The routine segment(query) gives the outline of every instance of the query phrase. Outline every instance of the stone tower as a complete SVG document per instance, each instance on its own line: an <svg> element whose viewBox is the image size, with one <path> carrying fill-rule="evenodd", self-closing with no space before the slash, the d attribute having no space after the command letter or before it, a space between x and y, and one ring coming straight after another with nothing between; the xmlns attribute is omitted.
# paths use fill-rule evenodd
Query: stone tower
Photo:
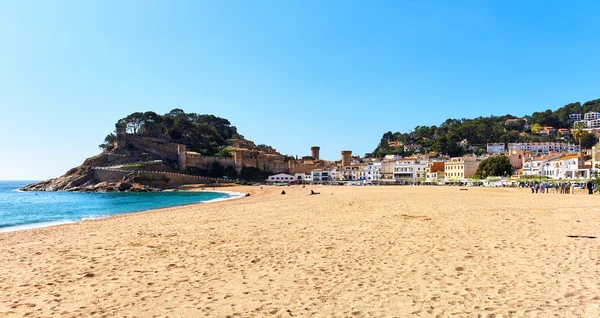
<svg viewBox="0 0 600 318"><path fill-rule="evenodd" d="M344 150L346 151L341 151L342 159L342 167L351 166L352 158L352 151Z"/></svg>
<svg viewBox="0 0 600 318"><path fill-rule="evenodd" d="M180 169L182 170L186 169L186 154L187 150L186 145L181 144L177 144L178 164Z"/></svg>
<svg viewBox="0 0 600 318"><path fill-rule="evenodd" d="M315 160L319 160L319 156L320 148L319 146L315 146L311 147L311 155Z"/></svg>
<svg viewBox="0 0 600 318"><path fill-rule="evenodd" d="M117 123L116 125L115 123L116 131L116 136L115 149L125 149L127 144L126 137L126 123Z"/></svg>

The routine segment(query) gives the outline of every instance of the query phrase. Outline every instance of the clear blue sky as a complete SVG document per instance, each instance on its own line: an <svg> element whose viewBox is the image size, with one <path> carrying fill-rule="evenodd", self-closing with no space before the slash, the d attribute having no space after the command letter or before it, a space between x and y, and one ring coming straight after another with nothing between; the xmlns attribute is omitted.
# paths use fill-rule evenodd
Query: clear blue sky
<svg viewBox="0 0 600 318"><path fill-rule="evenodd" d="M205 1L18 1L0 1L0 96L2 149L0 155L0 179L42 179L58 176L100 151L97 146L113 129L115 121L132 112L151 110L161 114L178 107L188 112L207 113L227 118L250 140L271 145L286 155L309 155L310 146L319 145L324 159L340 159L340 150L347 149L361 155L374 149L384 131L408 131L418 125L438 125L446 119L508 114L523 115L539 110L555 109L569 103L600 98L600 1L587 1Z"/></svg>

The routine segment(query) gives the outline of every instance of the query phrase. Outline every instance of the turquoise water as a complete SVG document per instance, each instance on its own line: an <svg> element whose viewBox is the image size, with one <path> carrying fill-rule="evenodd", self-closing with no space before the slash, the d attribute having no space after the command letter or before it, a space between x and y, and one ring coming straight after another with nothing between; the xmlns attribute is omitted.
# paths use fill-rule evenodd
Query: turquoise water
<svg viewBox="0 0 600 318"><path fill-rule="evenodd" d="M0 231L4 231L66 223L77 222L85 219L106 217L116 215L153 209L203 202L211 200L231 198L232 194L213 192L164 192L142 193L83 193L61 192L18 192L17 189L33 182L21 181L0 181Z"/></svg>

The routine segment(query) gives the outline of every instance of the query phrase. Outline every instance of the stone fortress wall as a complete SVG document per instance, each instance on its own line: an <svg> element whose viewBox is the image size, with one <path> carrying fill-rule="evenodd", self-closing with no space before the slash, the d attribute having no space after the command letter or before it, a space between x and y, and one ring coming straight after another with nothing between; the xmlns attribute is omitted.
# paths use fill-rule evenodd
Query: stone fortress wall
<svg viewBox="0 0 600 318"><path fill-rule="evenodd" d="M198 176L167 172L163 171L141 171L135 172L128 170L103 167L92 167L94 180L95 179L100 182L118 182L131 173L148 174L152 176L152 180L141 181L144 184L154 186L174 186L190 184L209 183L227 183L232 181L223 179Z"/></svg>
<svg viewBox="0 0 600 318"><path fill-rule="evenodd" d="M164 138L144 137L135 135L127 134L125 130L125 126L121 124L116 124L117 136L116 149L126 149L127 144L131 144L136 147L165 159L176 161L181 169L188 167L196 167L202 169L208 169L215 162L224 167L233 167L239 172L244 168L255 168L274 173L310 173L312 170L320 165L318 159L319 147L311 147L311 154L317 158L309 163L279 154L276 150L271 147L265 146L256 146L252 141L246 140L233 140L233 146L228 148L234 158L225 158L213 156L204 156L198 153L187 151L186 146L182 144L173 143Z"/></svg>

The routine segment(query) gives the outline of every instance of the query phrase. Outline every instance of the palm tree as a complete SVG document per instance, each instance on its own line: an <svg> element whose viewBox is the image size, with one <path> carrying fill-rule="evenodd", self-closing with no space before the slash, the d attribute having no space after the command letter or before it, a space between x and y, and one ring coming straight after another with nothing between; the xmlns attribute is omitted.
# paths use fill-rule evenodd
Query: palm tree
<svg viewBox="0 0 600 318"><path fill-rule="evenodd" d="M574 138L578 140L579 141L580 151L579 155L580 167L578 168L583 168L584 164L583 165L582 146L582 140L588 133L585 129L585 125L581 122L576 122L573 126L571 132Z"/></svg>

